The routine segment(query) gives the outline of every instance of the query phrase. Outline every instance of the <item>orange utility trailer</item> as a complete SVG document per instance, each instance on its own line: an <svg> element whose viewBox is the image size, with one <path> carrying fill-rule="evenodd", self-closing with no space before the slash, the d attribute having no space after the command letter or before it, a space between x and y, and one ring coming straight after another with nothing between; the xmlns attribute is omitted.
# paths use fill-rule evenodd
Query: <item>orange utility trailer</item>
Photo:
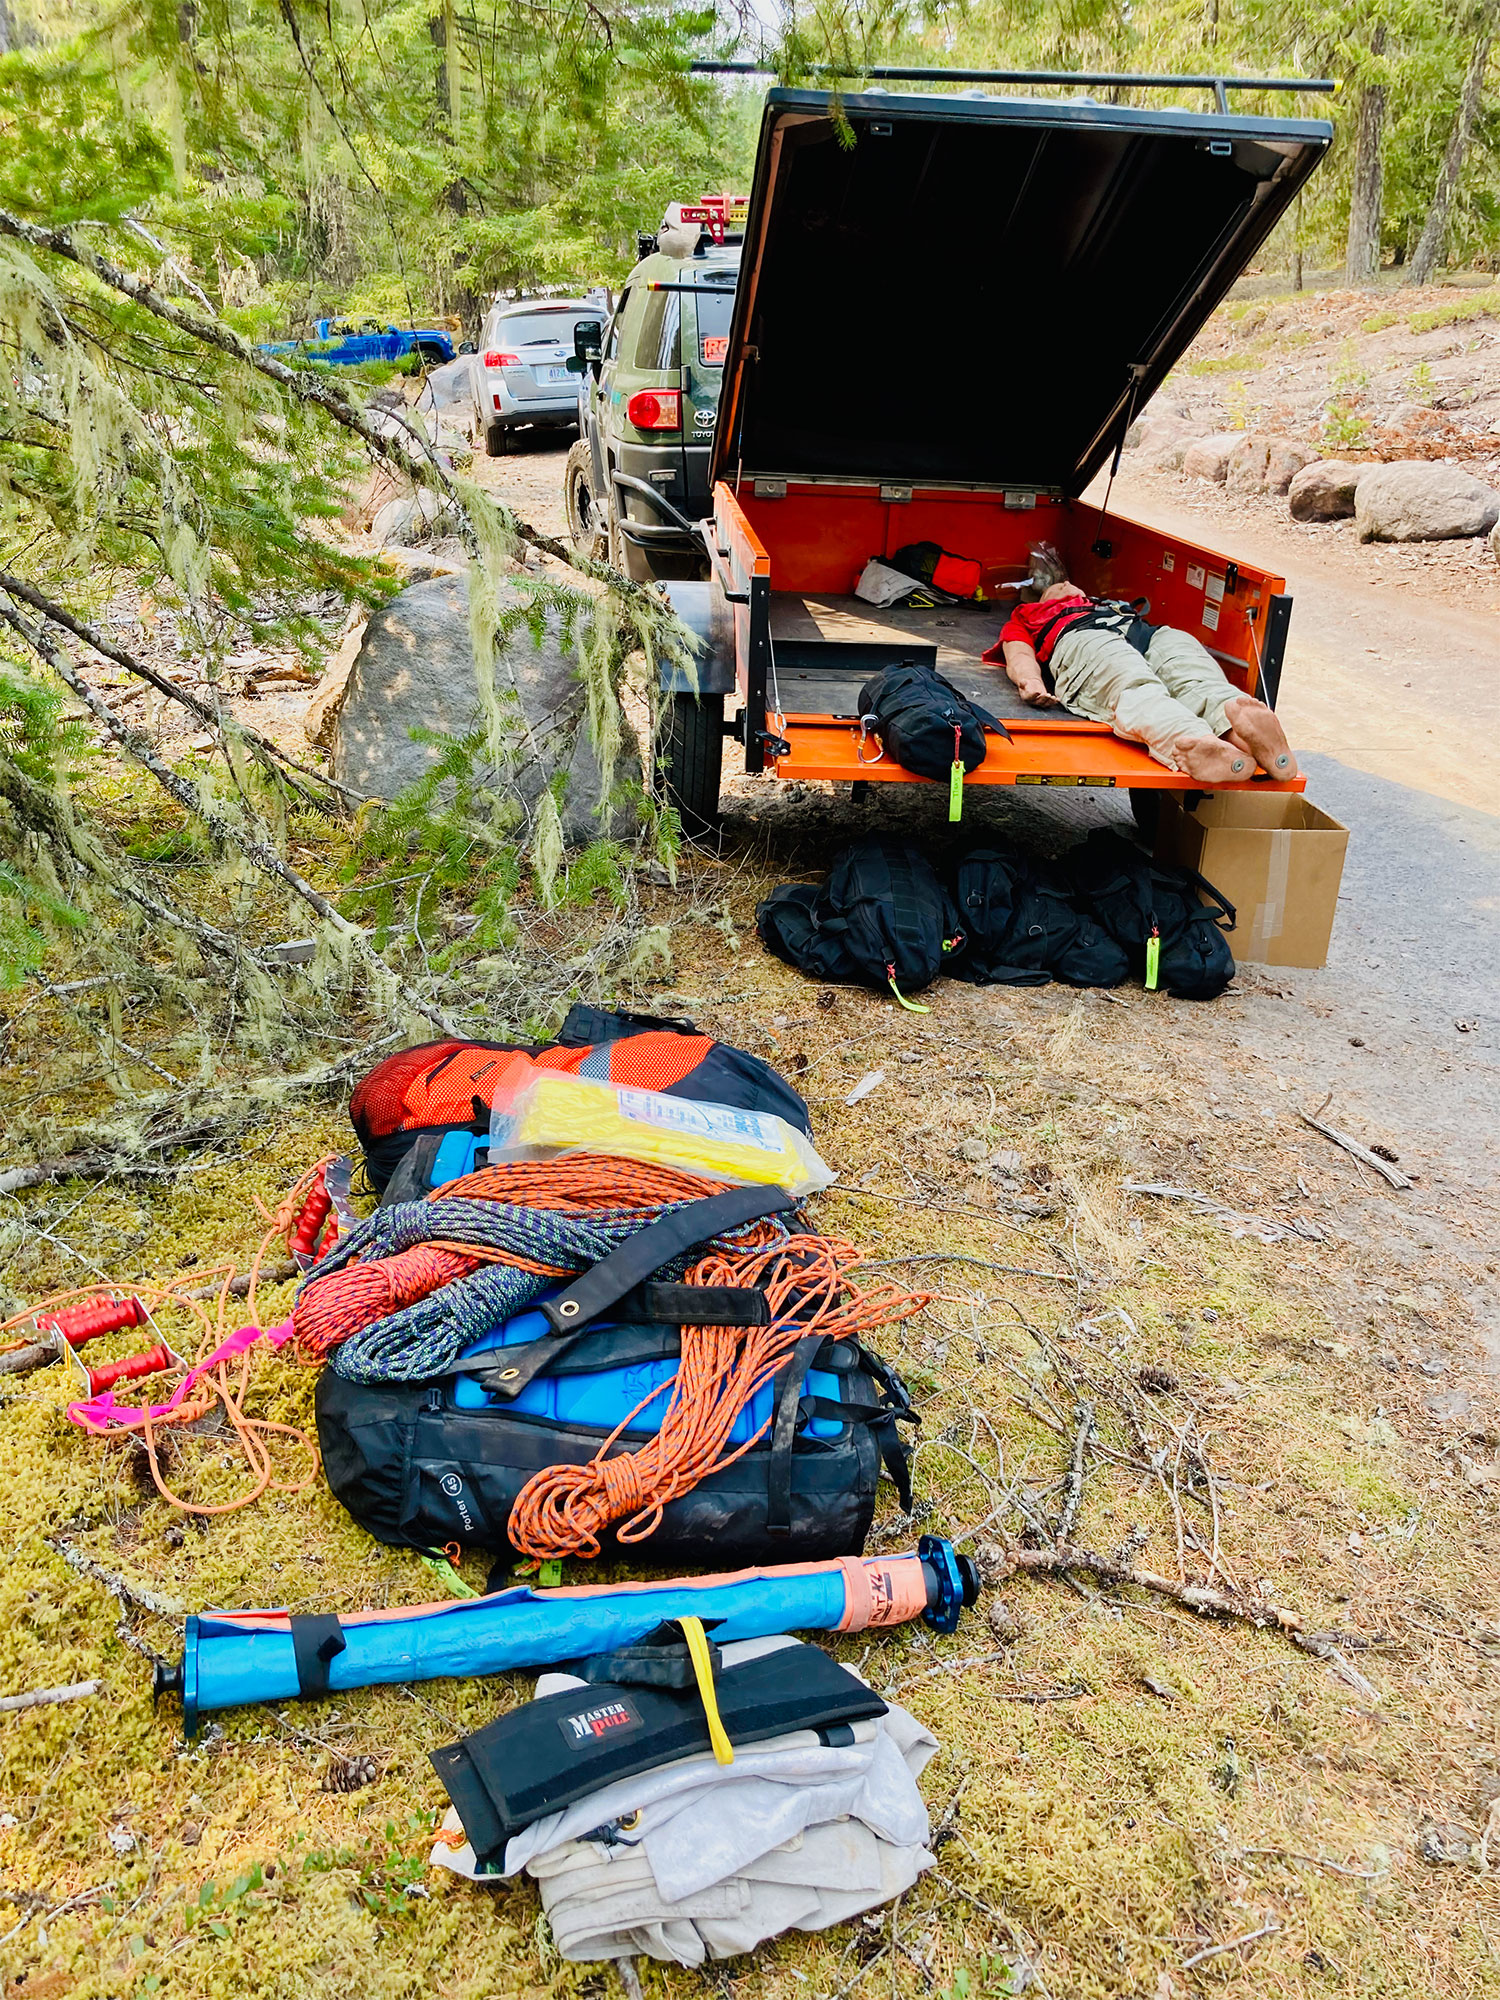
<svg viewBox="0 0 1500 2000"><path fill-rule="evenodd" d="M696 664L669 677L657 769L691 832L714 818L726 733L743 747L744 770L789 779L923 784L861 734L856 704L864 680L901 660L930 663L1005 725L965 784L1202 789L1102 723L1021 703L1000 665L986 663L1037 541L1058 546L1076 583L1199 637L1236 684L1275 704L1291 606L1281 577L1083 504L1083 488L1119 455L1126 432L1288 206L1332 139L1327 123L1048 99L829 93L775 89L767 98L713 451L713 516L703 524L709 581L669 586L673 603L700 640ZM983 601L880 610L853 595L865 563L926 542L982 565Z"/></svg>

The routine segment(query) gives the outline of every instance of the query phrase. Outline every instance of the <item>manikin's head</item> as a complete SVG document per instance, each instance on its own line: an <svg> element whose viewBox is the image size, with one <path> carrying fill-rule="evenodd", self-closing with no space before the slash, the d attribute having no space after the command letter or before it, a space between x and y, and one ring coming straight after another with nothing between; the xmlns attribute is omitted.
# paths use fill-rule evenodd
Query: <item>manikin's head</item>
<svg viewBox="0 0 1500 2000"><path fill-rule="evenodd" d="M1024 594L1032 600L1044 602L1075 594L1078 588L1068 579L1066 567L1060 554L1053 544L1042 543L1033 546L1028 553L1028 568L1029 588Z"/></svg>

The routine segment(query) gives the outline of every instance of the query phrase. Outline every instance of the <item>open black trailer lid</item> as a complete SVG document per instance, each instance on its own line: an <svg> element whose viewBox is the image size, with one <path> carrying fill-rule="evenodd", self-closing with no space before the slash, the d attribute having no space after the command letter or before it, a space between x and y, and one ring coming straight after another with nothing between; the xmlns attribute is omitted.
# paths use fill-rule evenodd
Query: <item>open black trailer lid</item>
<svg viewBox="0 0 1500 2000"><path fill-rule="evenodd" d="M775 88L767 94L714 451L713 473L1082 491L1242 272L1331 143L1327 122L1047 100L869 93L842 97L836 123L830 92Z"/></svg>

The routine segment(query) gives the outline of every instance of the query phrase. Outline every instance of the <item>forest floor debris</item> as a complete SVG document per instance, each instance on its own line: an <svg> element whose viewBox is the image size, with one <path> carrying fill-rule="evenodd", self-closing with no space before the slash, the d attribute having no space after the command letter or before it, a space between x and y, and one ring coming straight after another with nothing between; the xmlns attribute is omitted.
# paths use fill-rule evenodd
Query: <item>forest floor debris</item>
<svg viewBox="0 0 1500 2000"><path fill-rule="evenodd" d="M918 1030L873 996L840 989L831 1005L745 941L768 864L729 849L638 887L644 917L671 929L673 972L621 989L622 1001L697 1018L801 1075L839 1184L815 1202L820 1221L865 1241L873 1262L929 1271L934 1303L890 1345L923 1407L915 1480L922 1529L953 1534L990 1566L983 1643L913 1631L830 1644L912 1705L945 1745L927 1789L935 1804L966 1780L941 1828L942 1865L876 1926L788 1940L725 1972L743 1999L859 1992L873 1966L898 1995L1029 1986L1056 1996L1275 1990L1313 1996L1335 1963L1351 1992L1478 1991L1500 1934L1495 1872L1423 1860L1424 1827L1458 1826L1477 1855L1499 1759L1493 1607L1500 1567L1495 1486L1466 1479L1500 1448L1494 1386L1471 1354L1463 1251L1452 1240L1393 1278L1389 1234L1410 1228L1396 1197L1281 1108L1251 1129L1203 1118L1203 1072L1232 1075L1239 1058L1184 1002L1111 1008L1062 989L943 990ZM31 1984L59 1975L81 2000L264 1987L299 1996L585 1992L588 1976L541 1957L529 1893L509 1886L478 1904L426 1879L434 1798L424 1750L530 1691L519 1683L437 1683L297 1709L294 1729L259 1711L229 1712L187 1752L149 1702L150 1669L105 1608L117 1583L143 1649L171 1653L180 1605L281 1601L298 1608L423 1600L428 1573L360 1535L320 1485L270 1508L185 1524L140 1487L128 1457L66 1434L47 1371L0 1388L0 1454L22 1534L0 1585L0 1685L18 1689L98 1677L101 1698L9 1717L0 1736L0 1924ZM7 1287L33 1297L69 1273L68 1241L119 1277L163 1276L250 1246L254 1192L272 1202L309 1161L347 1138L337 1093L326 1092L166 1182L61 1183L13 1197ZM1292 1187L1325 1240L1267 1246L1180 1202L1142 1204L1126 1188L1188 1163L1195 1187ZM264 1375L263 1414L305 1425L314 1378L286 1363ZM1447 1421L1428 1412L1434 1344L1470 1413ZM1018 1220L1001 1201L1021 1173L1057 1213ZM556 919L563 948L586 948L593 912ZM850 1107L851 1087L878 1062L886 1086ZM889 1500L874 1545L911 1534Z"/></svg>

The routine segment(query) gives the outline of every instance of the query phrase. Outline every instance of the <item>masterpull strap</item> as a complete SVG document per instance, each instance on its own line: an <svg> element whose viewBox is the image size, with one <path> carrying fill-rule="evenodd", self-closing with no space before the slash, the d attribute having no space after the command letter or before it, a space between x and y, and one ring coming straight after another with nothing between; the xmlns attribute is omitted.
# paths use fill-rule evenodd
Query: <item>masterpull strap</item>
<svg viewBox="0 0 1500 2000"><path fill-rule="evenodd" d="M570 1333L594 1320L677 1255L749 1221L795 1209L798 1200L781 1188L762 1186L737 1187L683 1206L633 1235L568 1286L558 1297L545 1303L540 1310L556 1333Z"/></svg>
<svg viewBox="0 0 1500 2000"><path fill-rule="evenodd" d="M289 1620L300 1696L307 1698L320 1698L330 1693L329 1671L332 1660L346 1649L347 1642L338 1617L332 1614L293 1614Z"/></svg>
<svg viewBox="0 0 1500 2000"><path fill-rule="evenodd" d="M772 1323L768 1300L762 1288L647 1283L619 1303L611 1310L611 1325L660 1329L660 1347L638 1336L633 1345L627 1339L622 1357L601 1354L595 1364L598 1368L637 1365L640 1360L673 1358L679 1350L674 1337L669 1345L667 1335L684 1325L761 1327ZM512 1400L538 1376L552 1371L588 1335L598 1342L607 1332L585 1324L566 1334L550 1333L541 1339L509 1346L490 1347L455 1360L448 1373L474 1376L488 1394Z"/></svg>

